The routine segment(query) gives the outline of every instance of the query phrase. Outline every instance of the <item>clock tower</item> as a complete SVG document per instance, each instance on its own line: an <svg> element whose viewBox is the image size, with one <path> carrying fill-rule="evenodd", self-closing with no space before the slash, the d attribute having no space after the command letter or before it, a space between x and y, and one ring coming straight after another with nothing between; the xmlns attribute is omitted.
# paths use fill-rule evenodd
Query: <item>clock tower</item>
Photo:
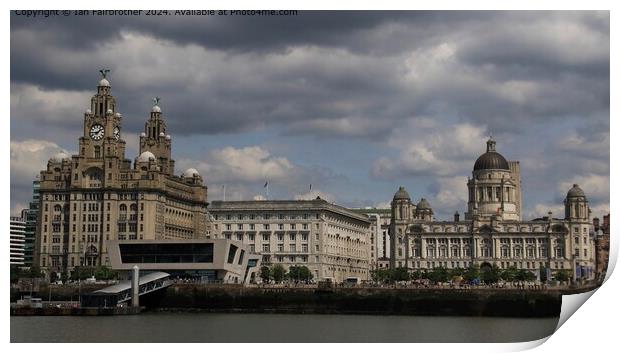
<svg viewBox="0 0 620 353"><path fill-rule="evenodd" d="M96 93L91 99L90 107L84 114L83 136L79 137L79 154L73 157L75 166L72 181L72 186L79 187L111 186L117 177L118 171L131 162L125 159L125 152L126 142L121 138L122 116L117 110L115 97L111 95L111 86L106 77L109 70L103 69L100 71L103 77L99 82Z"/></svg>
<svg viewBox="0 0 620 353"><path fill-rule="evenodd" d="M41 203L35 250L37 263L50 279L58 278L63 273L68 274L78 266L110 266L108 241L126 241L164 239L194 239L204 237L207 233L207 189L196 169L190 168L179 176L174 175L174 162L171 157L171 137L167 133L166 125L157 102L153 107L144 131L140 136L140 155L133 160L125 158L126 144L122 134L123 117L118 111L116 99L111 93L111 86L106 76L110 70L103 69L101 79L84 115L83 132L78 139L79 145L78 153L71 156L61 151L48 160L46 169L41 171L39 192Z"/></svg>

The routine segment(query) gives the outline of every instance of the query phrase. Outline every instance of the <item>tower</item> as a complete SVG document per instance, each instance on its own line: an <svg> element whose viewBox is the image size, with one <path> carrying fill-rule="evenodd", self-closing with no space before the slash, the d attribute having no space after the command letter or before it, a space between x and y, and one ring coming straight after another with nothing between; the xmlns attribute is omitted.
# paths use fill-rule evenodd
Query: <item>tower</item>
<svg viewBox="0 0 620 353"><path fill-rule="evenodd" d="M136 158L134 167L129 159L125 159L125 143L121 135L122 116L118 111L116 100L111 93L111 86L106 76L110 70L100 70L103 77L98 83L96 94L91 98L89 107L84 114L83 132L79 139L78 153L72 156L62 151L54 155L40 175L40 205L36 229L36 240L34 261L52 279L69 274L76 266L110 266L108 241L163 239L189 239L202 237L206 232L207 187L203 184L204 180L195 169L188 169L182 177L174 176L174 162L171 158L171 138L166 133L166 128L157 99L140 138L140 156Z"/></svg>
<svg viewBox="0 0 620 353"><path fill-rule="evenodd" d="M390 226L390 240L391 244L390 259L390 267L393 268L403 266L406 261L405 259L406 253L406 238L407 228L415 210L408 193L402 185L394 196L391 205L392 220Z"/></svg>
<svg viewBox="0 0 620 353"><path fill-rule="evenodd" d="M472 178L468 180L469 199L468 204L468 211L465 215L465 219L472 219L489 220L494 217L506 220L520 220L520 215L517 198L520 198L520 189L517 182L513 177L510 166L504 157L496 151L496 141L491 137L487 142L486 152L476 160L472 174Z"/></svg>
<svg viewBox="0 0 620 353"><path fill-rule="evenodd" d="M573 184L573 186L568 192L566 197L564 201L565 211L565 219L569 219L578 222L589 222L590 210L588 201L584 192L577 184Z"/></svg>
<svg viewBox="0 0 620 353"><path fill-rule="evenodd" d="M159 105L160 98L156 97L148 120L145 124L145 128L144 132L140 134L139 149L140 156L147 151L152 153L161 168L161 172L169 176L174 174L174 161L171 157L171 151L172 147L171 140L171 136L166 133L166 123L163 117L161 109Z"/></svg>

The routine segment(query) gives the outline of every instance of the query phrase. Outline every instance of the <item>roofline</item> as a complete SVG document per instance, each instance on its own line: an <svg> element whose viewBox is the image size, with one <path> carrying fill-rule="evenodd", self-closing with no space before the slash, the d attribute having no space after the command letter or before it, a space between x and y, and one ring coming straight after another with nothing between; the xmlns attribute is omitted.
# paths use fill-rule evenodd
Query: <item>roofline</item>
<svg viewBox="0 0 620 353"><path fill-rule="evenodd" d="M207 209L208 212L213 211L233 211L250 210L271 211L286 210L290 208L285 204L290 204L294 207L304 206L312 210L325 210L344 215L366 223L370 223L368 216L363 216L345 207L334 204L322 199L315 199L313 200L256 200L234 201L225 201L219 200L211 201L210 205Z"/></svg>

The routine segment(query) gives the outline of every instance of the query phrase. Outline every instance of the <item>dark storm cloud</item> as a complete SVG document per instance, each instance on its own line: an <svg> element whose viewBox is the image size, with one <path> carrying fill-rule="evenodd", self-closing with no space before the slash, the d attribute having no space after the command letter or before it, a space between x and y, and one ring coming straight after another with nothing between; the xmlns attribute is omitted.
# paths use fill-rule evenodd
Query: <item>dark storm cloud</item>
<svg viewBox="0 0 620 353"><path fill-rule="evenodd" d="M433 178L439 175L444 179L429 184L428 192L452 211L463 195L445 192L461 182L456 176L469 174L472 160L482 152L487 133L500 135L503 152L510 146L515 159L522 159L532 194L558 189L557 182L568 182L567 175L579 175L590 181L608 173L609 149L609 12L437 11L389 12L348 11L344 12L300 12L299 16L131 17L74 17L28 18L11 15L11 133L14 140L34 138L56 141L81 133L81 118L99 78L97 71L103 67L111 68L110 81L124 119L124 131L134 134L142 130L154 95L162 97L161 105L173 138L185 135L202 136L273 129L277 134L306 137L349 141L362 150L370 140L393 152L367 161L374 177L387 181L396 176ZM601 191L594 200L607 202ZM434 126L424 128L424 121L434 121Z"/></svg>
<svg viewBox="0 0 620 353"><path fill-rule="evenodd" d="M100 66L111 67L115 92L129 101L126 113L139 114L145 109L136 105L156 94L166 97L167 109L182 119L178 133L213 133L246 131L273 124L290 133L323 133L348 136L342 127L351 122L369 128L355 131L352 136L385 137L389 129L363 122L375 119L399 124L402 120L415 115L452 115L469 122L488 123L493 131L523 131L532 121L604 110L609 106L609 54L608 13L536 12L390 12L348 11L344 12L302 12L297 16L262 17L258 16L166 17L59 17L28 19L12 15L11 20L11 72L13 81L31 83L47 89L92 90L93 83L83 78L92 76ZM114 50L131 39L123 37L128 33L143 34L159 45L152 50L125 45L124 50ZM502 87L514 81L527 82L522 99L500 94ZM442 46L452 51L444 62L433 57ZM164 81L157 72L171 71L179 74ZM201 71L211 72L202 80L193 76ZM184 59L190 55L203 58L197 63ZM197 45L204 50L189 52L189 45ZM420 73L422 79L410 78Z"/></svg>

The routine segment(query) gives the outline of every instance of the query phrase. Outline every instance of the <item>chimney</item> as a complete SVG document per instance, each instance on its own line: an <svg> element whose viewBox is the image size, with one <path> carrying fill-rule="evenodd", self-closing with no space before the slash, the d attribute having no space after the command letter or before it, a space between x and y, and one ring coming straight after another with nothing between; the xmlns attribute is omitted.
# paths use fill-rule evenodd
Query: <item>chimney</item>
<svg viewBox="0 0 620 353"><path fill-rule="evenodd" d="M460 216L457 210L454 215L454 222L459 222L460 218Z"/></svg>

